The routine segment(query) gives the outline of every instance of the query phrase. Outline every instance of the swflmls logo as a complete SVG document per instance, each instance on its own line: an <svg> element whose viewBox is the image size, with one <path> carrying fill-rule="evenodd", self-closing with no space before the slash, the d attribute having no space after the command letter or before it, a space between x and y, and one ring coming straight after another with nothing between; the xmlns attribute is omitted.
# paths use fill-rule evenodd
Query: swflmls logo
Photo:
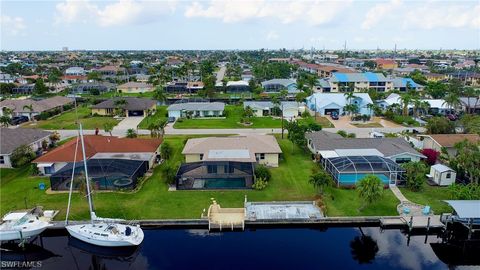
<svg viewBox="0 0 480 270"><path fill-rule="evenodd" d="M38 268L42 267L42 262L40 261L1 261L0 264L0 268Z"/></svg>

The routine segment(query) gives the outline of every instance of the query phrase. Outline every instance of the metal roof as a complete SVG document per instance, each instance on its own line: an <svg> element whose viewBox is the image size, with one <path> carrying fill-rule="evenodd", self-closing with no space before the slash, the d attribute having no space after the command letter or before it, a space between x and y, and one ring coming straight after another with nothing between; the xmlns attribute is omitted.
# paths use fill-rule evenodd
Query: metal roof
<svg viewBox="0 0 480 270"><path fill-rule="evenodd" d="M442 164L436 164L430 167L433 168L437 171L441 173L449 171L454 171L453 169L449 168L449 167Z"/></svg>
<svg viewBox="0 0 480 270"><path fill-rule="evenodd" d="M454 209L456 213L459 218L480 218L480 200L443 200L448 204Z"/></svg>

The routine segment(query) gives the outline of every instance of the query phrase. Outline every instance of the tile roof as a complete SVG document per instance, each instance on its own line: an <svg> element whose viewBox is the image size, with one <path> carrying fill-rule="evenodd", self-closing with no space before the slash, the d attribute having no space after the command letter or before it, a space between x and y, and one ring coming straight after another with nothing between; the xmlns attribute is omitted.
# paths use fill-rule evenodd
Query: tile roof
<svg viewBox="0 0 480 270"><path fill-rule="evenodd" d="M73 103L73 99L62 96L56 96L50 98L39 100L38 101L30 99L22 99L24 100L18 99L14 100L10 99L4 100L0 102L0 107L7 107L11 109L16 113L25 112L30 112L26 109L24 109L24 106L32 105L33 109L33 112L41 112L50 110L57 107Z"/></svg>
<svg viewBox="0 0 480 270"><path fill-rule="evenodd" d="M410 146L410 144L402 138L344 138L337 134L324 131L319 131L306 134L307 138L312 140L316 151L320 151L342 149L376 149L386 157L394 156L403 153L408 153L423 157L424 156Z"/></svg>
<svg viewBox="0 0 480 270"><path fill-rule="evenodd" d="M461 142L465 140L467 140L470 142L475 143L480 142L480 136L477 134L436 134L432 135L426 135L430 137L443 147L453 147L456 143Z"/></svg>
<svg viewBox="0 0 480 270"><path fill-rule="evenodd" d="M177 103L170 105L167 109L167 111L176 111L185 110L189 111L189 110L210 111L223 111L225 106L225 104L220 102L190 102L186 103Z"/></svg>
<svg viewBox="0 0 480 270"><path fill-rule="evenodd" d="M150 108L156 104L156 101L146 98L127 97L123 97L121 98L115 98L104 101L98 104L92 106L93 109L104 109L115 108L115 101L118 100L123 99L127 102L126 103L123 107L123 109L128 110L146 110Z"/></svg>
<svg viewBox="0 0 480 270"><path fill-rule="evenodd" d="M221 137L210 137L189 139L185 145L182 154L204 154L205 159L213 160L213 158L209 158L210 150L234 150L238 151L247 150L251 153L248 159L254 158L256 153L283 153L274 136L270 135L256 135L250 134L243 136ZM231 161L235 161L235 158L225 158ZM220 160L219 158L214 160Z"/></svg>
<svg viewBox="0 0 480 270"><path fill-rule="evenodd" d="M148 153L155 152L163 141L160 139L150 139L128 138L121 138L110 136L86 135L84 136L85 148L85 154L87 158L90 158L98 153ZM73 162L74 158L75 148L77 140L73 139L63 145L45 154L33 161L34 163L57 162ZM81 148L78 148L76 160L79 161L83 161Z"/></svg>
<svg viewBox="0 0 480 270"><path fill-rule="evenodd" d="M11 128L0 128L0 154L8 154L12 153L15 149L24 144L28 145L49 136L52 133L38 129L22 128L9 129Z"/></svg>

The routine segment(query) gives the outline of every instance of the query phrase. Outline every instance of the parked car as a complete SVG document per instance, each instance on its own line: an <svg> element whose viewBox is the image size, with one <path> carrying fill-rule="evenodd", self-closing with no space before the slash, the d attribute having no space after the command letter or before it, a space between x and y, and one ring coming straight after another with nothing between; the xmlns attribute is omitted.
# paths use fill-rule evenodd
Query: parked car
<svg viewBox="0 0 480 270"><path fill-rule="evenodd" d="M18 125L25 122L28 122L29 120L27 116L15 116L11 118L10 123L12 125Z"/></svg>
<svg viewBox="0 0 480 270"><path fill-rule="evenodd" d="M340 119L339 118L338 113L332 112L334 113L331 113L330 117L331 115L331 119L336 120Z"/></svg>
<svg viewBox="0 0 480 270"><path fill-rule="evenodd" d="M458 120L458 117L454 114L447 114L446 116L450 121L454 121Z"/></svg>

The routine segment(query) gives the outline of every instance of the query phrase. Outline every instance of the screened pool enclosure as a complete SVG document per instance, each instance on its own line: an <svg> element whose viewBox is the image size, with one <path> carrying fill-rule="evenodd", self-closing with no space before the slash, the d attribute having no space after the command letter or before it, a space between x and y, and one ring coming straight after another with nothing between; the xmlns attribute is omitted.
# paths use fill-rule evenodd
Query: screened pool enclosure
<svg viewBox="0 0 480 270"><path fill-rule="evenodd" d="M149 170L148 161L116 159L88 159L87 164L88 172L92 187L97 190L106 190L133 189L136 185L137 179L145 174ZM73 184L73 188L77 190L82 187L85 187L85 181L84 166L83 162L74 163L69 163L50 177L51 187L52 190L69 190L72 175L72 171L75 165L75 172Z"/></svg>
<svg viewBox="0 0 480 270"><path fill-rule="evenodd" d="M330 173L337 184L337 186L353 186L367 175L375 175L379 177L385 185L393 184L397 185L403 183L403 174L405 171L402 167L390 159L379 156L343 156L341 157L335 157L324 159L321 161L326 171Z"/></svg>

